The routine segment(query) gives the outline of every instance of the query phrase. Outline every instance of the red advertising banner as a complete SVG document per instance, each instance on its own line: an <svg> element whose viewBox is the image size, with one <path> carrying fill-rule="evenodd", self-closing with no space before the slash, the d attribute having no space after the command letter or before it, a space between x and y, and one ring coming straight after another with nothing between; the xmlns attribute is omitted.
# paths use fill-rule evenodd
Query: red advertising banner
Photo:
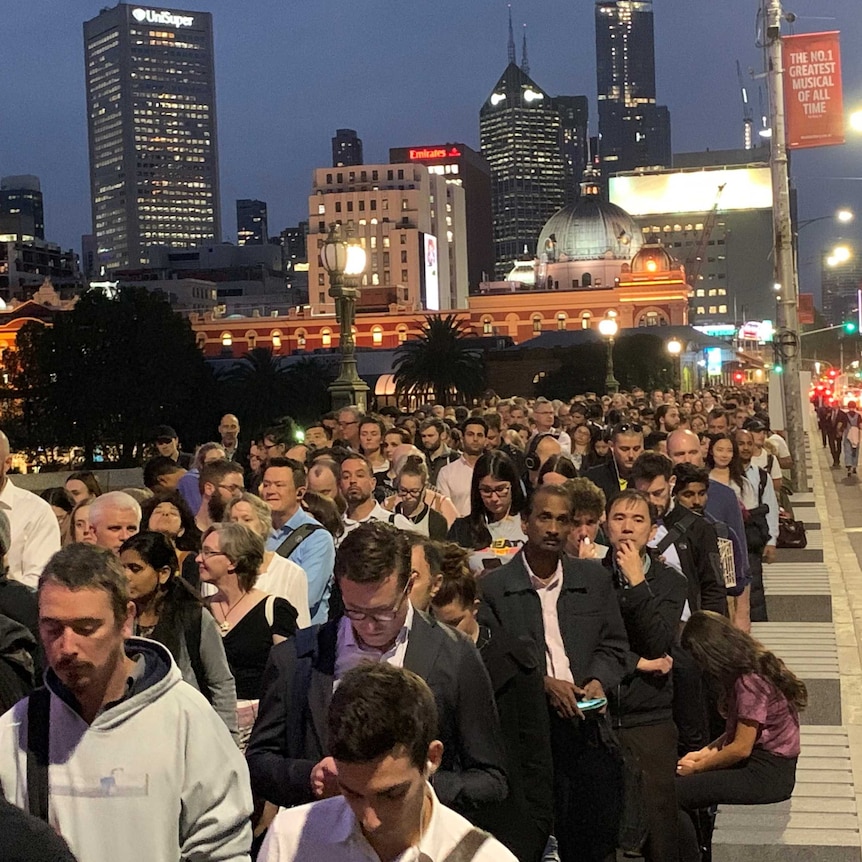
<svg viewBox="0 0 862 862"><path fill-rule="evenodd" d="M806 148L841 144L845 142L840 55L839 31L795 35L783 37L784 95L786 118L787 146L792 149Z"/></svg>
<svg viewBox="0 0 862 862"><path fill-rule="evenodd" d="M798 321L800 325L807 324L813 324L815 321L814 294L806 293L799 293L797 310L798 312Z"/></svg>

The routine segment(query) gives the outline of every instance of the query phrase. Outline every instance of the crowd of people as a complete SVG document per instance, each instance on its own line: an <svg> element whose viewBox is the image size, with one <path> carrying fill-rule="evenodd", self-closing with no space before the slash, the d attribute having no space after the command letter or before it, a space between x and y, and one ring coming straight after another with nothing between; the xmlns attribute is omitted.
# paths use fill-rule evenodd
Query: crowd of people
<svg viewBox="0 0 862 862"><path fill-rule="evenodd" d="M371 415L347 406L300 430L287 418L244 440L237 416L223 416L216 439L184 454L175 429L159 425L141 487L103 492L96 475L81 471L36 497L8 476L9 443L0 431L0 543L5 569L0 588L0 777L10 837L46 819L68 844L67 856L21 856L34 859L125 860L396 860L413 847L433 860L609 860L618 848L652 862L708 860L717 803L763 804L788 798L794 785L805 685L749 635L751 622L769 619L762 568L775 560L780 515L791 510L790 451L781 435L771 433L763 393L749 389L688 393L635 391L561 401L490 398L475 408L428 405L408 413L389 407Z"/></svg>

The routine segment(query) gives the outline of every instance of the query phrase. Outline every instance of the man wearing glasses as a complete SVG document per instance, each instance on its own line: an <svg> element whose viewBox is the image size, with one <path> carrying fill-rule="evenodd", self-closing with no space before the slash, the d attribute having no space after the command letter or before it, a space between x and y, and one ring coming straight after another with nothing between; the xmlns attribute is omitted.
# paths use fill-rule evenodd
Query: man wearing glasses
<svg viewBox="0 0 862 862"><path fill-rule="evenodd" d="M349 406L340 410L337 415L337 422L336 439L340 440L345 445L354 451L360 451L359 428L363 415L359 408L354 406Z"/></svg>
<svg viewBox="0 0 862 862"><path fill-rule="evenodd" d="M610 447L612 457L608 463L594 467L587 471L586 477L596 484L604 493L608 503L627 487L633 465L637 458L644 450L644 438L643 427L637 423L623 423L613 426Z"/></svg>
<svg viewBox="0 0 862 862"><path fill-rule="evenodd" d="M335 574L343 599L344 617L302 631L272 649L264 676L260 710L246 753L255 793L279 806L292 806L339 793L336 766L327 743L327 710L334 689L345 672L365 661L382 662L414 671L428 683L437 705L441 741L444 745L442 764L432 783L440 801L468 816L479 806L501 801L507 795L500 730L488 675L473 644L413 607L408 597L414 581L409 537L388 523L372 521L359 526L343 540L336 557Z"/></svg>

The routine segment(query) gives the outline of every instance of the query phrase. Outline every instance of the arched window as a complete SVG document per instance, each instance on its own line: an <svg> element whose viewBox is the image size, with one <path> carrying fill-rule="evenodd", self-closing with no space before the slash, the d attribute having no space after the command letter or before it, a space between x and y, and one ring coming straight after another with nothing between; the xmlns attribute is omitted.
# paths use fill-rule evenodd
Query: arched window
<svg viewBox="0 0 862 862"><path fill-rule="evenodd" d="M372 343L374 346L378 346L382 345L383 337L383 330L381 326L377 325L377 326L372 327Z"/></svg>
<svg viewBox="0 0 862 862"><path fill-rule="evenodd" d="M542 333L542 319L540 315L534 315L532 318L532 329L533 333Z"/></svg>
<svg viewBox="0 0 862 862"><path fill-rule="evenodd" d="M282 335L280 330L275 330L271 332L272 349L275 351L280 350L282 346Z"/></svg>
<svg viewBox="0 0 862 862"><path fill-rule="evenodd" d="M221 336L221 343L223 348L228 348L232 347L232 334L228 331L224 331Z"/></svg>
<svg viewBox="0 0 862 862"><path fill-rule="evenodd" d="M305 349L306 345L307 335L306 331L303 329L299 329L296 333L297 346L299 350Z"/></svg>
<svg viewBox="0 0 862 862"><path fill-rule="evenodd" d="M591 325L591 318L592 316L590 312L583 312L581 316L581 329L590 329Z"/></svg>
<svg viewBox="0 0 862 862"><path fill-rule="evenodd" d="M490 317L484 317L482 322L483 330L483 335L493 335L493 319Z"/></svg>
<svg viewBox="0 0 862 862"><path fill-rule="evenodd" d="M252 350L256 348L257 344L257 333L254 331L248 331L245 336L246 341L248 350Z"/></svg>
<svg viewBox="0 0 862 862"><path fill-rule="evenodd" d="M560 332L566 330L567 326L567 316L564 312L559 312L556 317L557 324L557 328Z"/></svg>
<svg viewBox="0 0 862 862"><path fill-rule="evenodd" d="M403 325L399 325L397 329L397 335L399 345L407 341L408 335L408 331L407 327Z"/></svg>
<svg viewBox="0 0 862 862"><path fill-rule="evenodd" d="M203 350L205 346L206 342L206 335L202 332L198 332L196 335L196 345L198 349Z"/></svg>
<svg viewBox="0 0 862 862"><path fill-rule="evenodd" d="M584 272L581 278L581 287L588 287L592 286L592 277L590 272Z"/></svg>
<svg viewBox="0 0 862 862"><path fill-rule="evenodd" d="M332 341L332 334L330 329L326 328L321 330L321 338L322 346L327 348L331 347Z"/></svg>

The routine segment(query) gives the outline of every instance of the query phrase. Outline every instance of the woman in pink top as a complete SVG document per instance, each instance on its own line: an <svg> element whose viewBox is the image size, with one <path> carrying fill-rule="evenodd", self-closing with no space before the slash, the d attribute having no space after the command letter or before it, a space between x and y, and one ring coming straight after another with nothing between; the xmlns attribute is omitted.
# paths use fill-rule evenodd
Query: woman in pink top
<svg viewBox="0 0 862 862"><path fill-rule="evenodd" d="M681 641L718 692L720 709L726 717L725 733L707 746L680 759L677 768L677 794L680 807L694 817L695 813L719 804L765 804L787 800L793 791L800 745L798 712L807 705L807 688L777 657L749 635L734 627L728 619L713 612L699 611L692 615L682 633ZM708 846L710 841L709 817L698 818L701 834L698 843L693 822L684 816L680 822L683 828L681 862L700 859L699 847Z"/></svg>

